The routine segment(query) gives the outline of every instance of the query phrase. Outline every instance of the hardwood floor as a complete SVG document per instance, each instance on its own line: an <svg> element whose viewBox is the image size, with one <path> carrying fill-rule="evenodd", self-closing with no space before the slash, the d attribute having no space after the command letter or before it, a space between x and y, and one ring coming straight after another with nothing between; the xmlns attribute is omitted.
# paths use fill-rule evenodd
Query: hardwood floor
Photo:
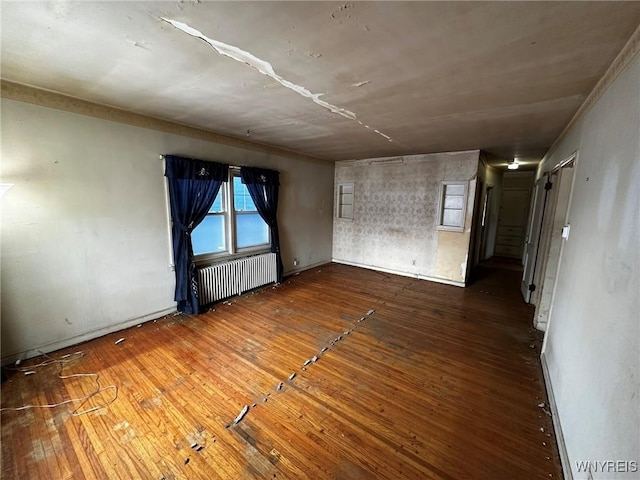
<svg viewBox="0 0 640 480"><path fill-rule="evenodd" d="M81 406L77 403L52 408L2 412L2 478L245 479L262 478L317 479L547 479L561 476L550 416L538 404L546 401L539 359L540 336L530 328L532 312L518 296L519 273L501 270L481 270L477 283L465 289L334 264L293 276L277 287L268 287L234 299L201 316L169 316L52 354L56 358L82 349L84 358L69 357L63 373L97 373L101 386L117 385L117 399L106 407L75 417L70 412L99 406L113 398L114 390L103 391ZM95 377L58 379L58 363L38 367L32 375L9 370L9 380L2 385L2 407L56 403L90 394L95 388ZM232 423L246 404L250 409L237 424ZM42 357L23 363L22 368L48 359ZM303 363L316 355L318 360L303 367Z"/></svg>

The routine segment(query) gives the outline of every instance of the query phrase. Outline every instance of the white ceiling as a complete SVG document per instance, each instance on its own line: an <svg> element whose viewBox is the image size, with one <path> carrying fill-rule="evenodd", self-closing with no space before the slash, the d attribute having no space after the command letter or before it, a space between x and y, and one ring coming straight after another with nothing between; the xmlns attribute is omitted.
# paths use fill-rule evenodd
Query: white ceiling
<svg viewBox="0 0 640 480"><path fill-rule="evenodd" d="M640 2L202 2L197 0L165 2L1 2L2 34L1 78L42 88L87 100L234 136L250 139L327 160L339 160L475 149L482 149L496 156L537 160L549 148L640 23ZM209 43L187 33L189 28L197 30Z"/></svg>

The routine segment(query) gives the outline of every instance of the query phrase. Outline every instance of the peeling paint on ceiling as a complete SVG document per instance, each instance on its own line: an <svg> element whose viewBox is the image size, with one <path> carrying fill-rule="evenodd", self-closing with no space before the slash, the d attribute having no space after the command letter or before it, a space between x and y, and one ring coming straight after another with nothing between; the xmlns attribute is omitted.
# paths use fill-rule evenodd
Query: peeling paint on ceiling
<svg viewBox="0 0 640 480"><path fill-rule="evenodd" d="M331 104L318 98L323 94L314 94L307 89L283 78L277 74L270 63L264 60L258 58L252 54L234 46L209 38L199 31L181 22L165 18L161 19L187 34L201 39L210 45L220 54L228 57L245 64L255 69L262 74L272 78L283 86L297 93L302 96L310 99L318 105L332 112L340 115L348 119L357 121L357 115L353 112ZM394 141L390 137L374 128L373 132L390 141ZM363 125L362 121L358 121L359 125ZM313 58L319 58L317 55Z"/></svg>
<svg viewBox="0 0 640 480"><path fill-rule="evenodd" d="M483 149L489 158L518 158L523 163L539 159L556 139L640 23L640 2L261 2L135 1L45 2L3 2L0 11L0 74L4 80L37 87L93 102L245 139L249 130L251 140L330 161Z"/></svg>

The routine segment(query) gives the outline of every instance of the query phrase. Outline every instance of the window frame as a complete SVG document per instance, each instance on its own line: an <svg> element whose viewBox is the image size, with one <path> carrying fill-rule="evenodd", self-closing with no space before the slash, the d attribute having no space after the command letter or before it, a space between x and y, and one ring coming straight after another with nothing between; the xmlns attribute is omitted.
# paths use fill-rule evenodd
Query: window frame
<svg viewBox="0 0 640 480"><path fill-rule="evenodd" d="M234 177L241 178L239 167L229 167L229 176L219 189L222 197L223 212L215 213L207 213L207 216L212 215L224 215L224 225L225 251L219 252L204 253L198 255L194 254L194 262L200 266L226 260L230 260L256 254L270 252L271 240L271 232L267 225L268 238L267 236L267 243L238 248L237 244L236 215L260 213L255 210L243 212L235 212L233 185L234 186Z"/></svg>
<svg viewBox="0 0 640 480"><path fill-rule="evenodd" d="M355 187L353 182L341 182L337 184L336 195L336 210L335 214L336 218L349 221L354 221L355 201ZM343 213L343 206L351 205L351 216L345 216ZM349 204L343 202L343 195L351 195L351 203ZM352 191L349 193L343 193L343 189L348 186Z"/></svg>
<svg viewBox="0 0 640 480"><path fill-rule="evenodd" d="M255 214L259 214L257 210L245 211L236 211L235 208L234 179L237 178L241 178L239 170L234 171L230 169L228 186L227 191L230 197L229 206L229 218L230 228L229 230L232 235L230 246L231 244L233 247L233 253L243 254L248 253L254 253L264 251L270 251L271 239L271 234L270 229L267 224L267 241L266 243L244 247L238 247L237 242L237 237L236 218L238 215Z"/></svg>
<svg viewBox="0 0 640 480"><path fill-rule="evenodd" d="M441 183L439 197L437 223L436 229L441 231L464 232L466 221L467 204L468 194L468 181L442 181ZM444 214L446 209L447 186L463 186L462 203L462 209L460 209L462 213L461 219L462 221L461 225L447 225L443 224L444 220ZM460 195L449 195L452 197L460 197ZM457 209L448 209L451 210L459 210Z"/></svg>

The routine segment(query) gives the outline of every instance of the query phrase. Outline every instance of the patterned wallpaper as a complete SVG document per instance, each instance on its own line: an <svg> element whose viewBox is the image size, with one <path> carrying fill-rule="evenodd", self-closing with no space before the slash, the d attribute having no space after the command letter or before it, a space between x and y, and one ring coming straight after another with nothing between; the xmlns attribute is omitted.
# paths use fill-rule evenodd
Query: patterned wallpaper
<svg viewBox="0 0 640 480"><path fill-rule="evenodd" d="M354 186L354 219L334 218L333 245L333 260L389 270L405 274L438 277L437 261L439 252L443 247L436 225L440 185L443 180L474 180L477 174L479 157L479 151L407 156L390 159L377 159L337 162L335 169L335 189L341 182L352 182ZM454 267L459 271L461 262L465 261L466 252L446 252L455 261L462 259ZM466 233L453 234L467 237L471 222L469 215L465 227ZM448 275L452 281L460 281L465 279L455 275ZM473 195L470 189L468 198L472 208ZM468 251L468 239L463 245Z"/></svg>

